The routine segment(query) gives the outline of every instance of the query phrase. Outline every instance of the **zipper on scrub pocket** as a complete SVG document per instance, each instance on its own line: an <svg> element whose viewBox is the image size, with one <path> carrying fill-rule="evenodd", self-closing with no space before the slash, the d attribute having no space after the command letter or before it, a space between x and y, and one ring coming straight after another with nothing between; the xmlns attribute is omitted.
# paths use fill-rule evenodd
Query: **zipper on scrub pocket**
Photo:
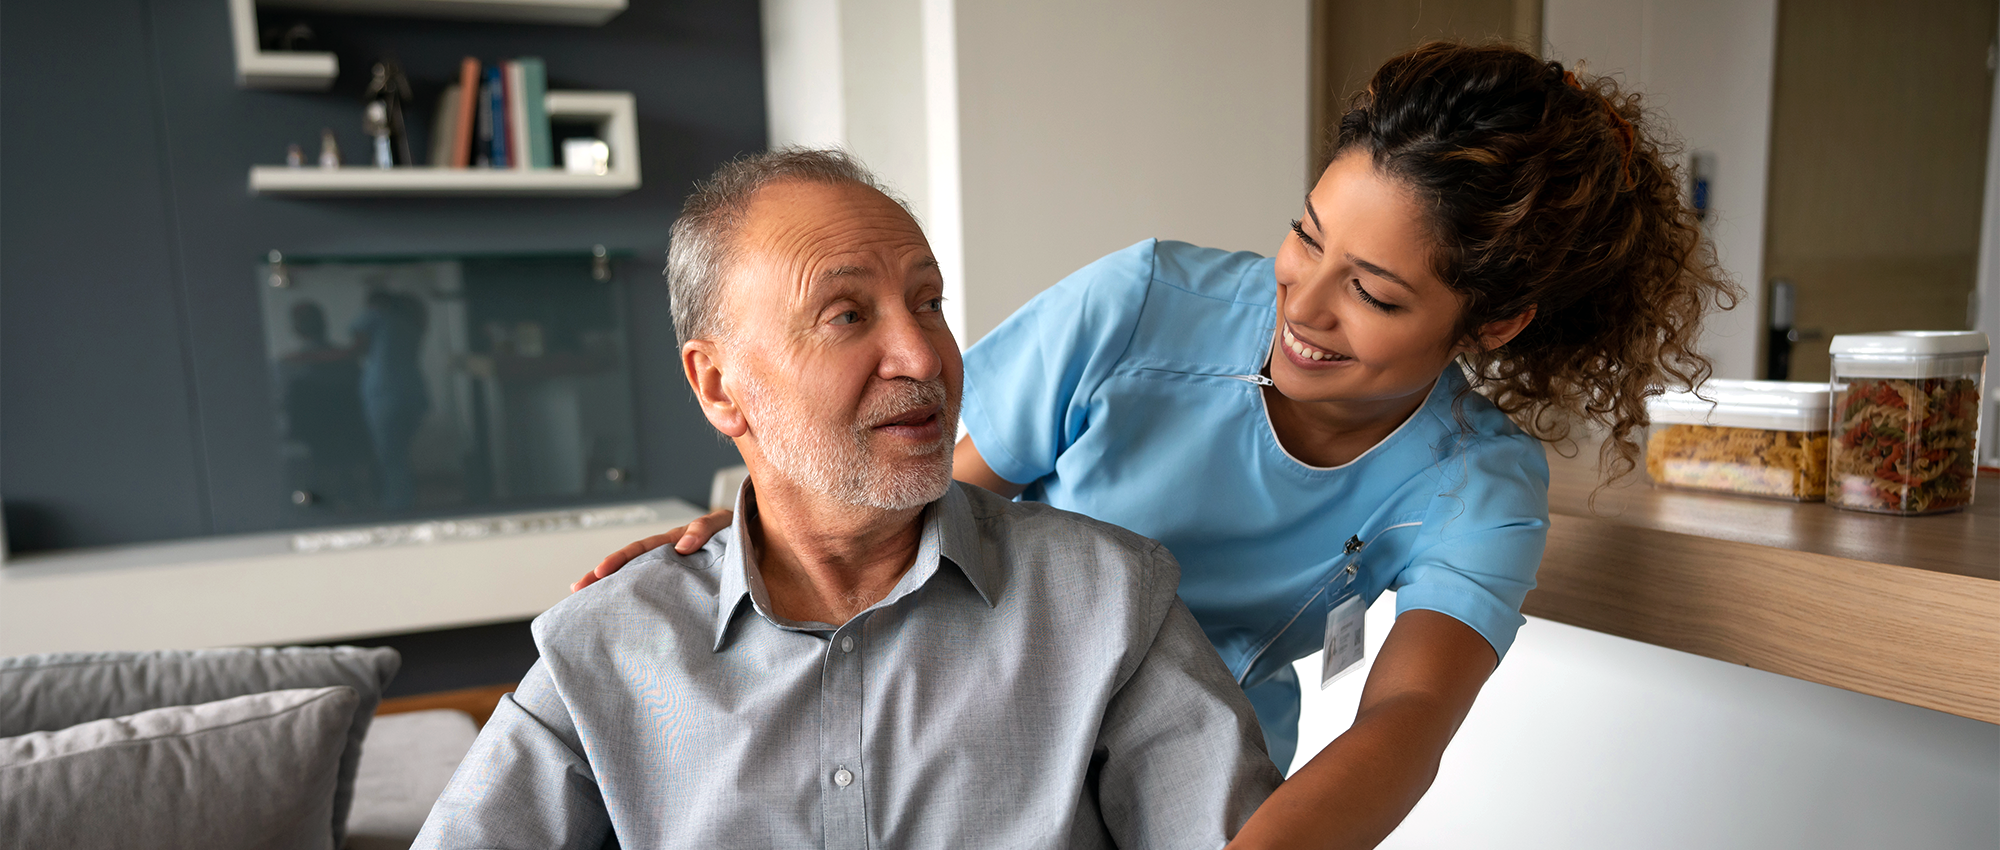
<svg viewBox="0 0 2000 850"><path fill-rule="evenodd" d="M1333 591L1336 602L1352 589L1358 574L1358 566L1354 557L1356 550L1347 552L1341 556L1345 563L1318 586L1286 623L1274 632L1249 656L1240 672L1236 674L1237 684L1242 685L1262 657L1320 597L1338 584L1338 589Z"/></svg>
<svg viewBox="0 0 2000 850"><path fill-rule="evenodd" d="M1372 542L1388 532L1398 529L1421 526L1421 521L1400 523L1387 526L1378 530L1365 542L1356 534L1343 544L1341 558L1344 562L1336 573L1316 589L1285 624L1251 654L1236 677L1239 685L1243 683L1265 652L1281 638L1306 610L1310 609L1315 601L1332 587L1344 573L1345 579L1336 591L1331 604L1336 604L1342 599L1345 592L1352 589L1358 577L1358 555ZM1247 380L1253 376L1231 376Z"/></svg>
<svg viewBox="0 0 2000 850"><path fill-rule="evenodd" d="M1257 374L1246 374L1242 375L1229 375L1228 377L1264 387L1274 387L1274 383L1270 378Z"/></svg>

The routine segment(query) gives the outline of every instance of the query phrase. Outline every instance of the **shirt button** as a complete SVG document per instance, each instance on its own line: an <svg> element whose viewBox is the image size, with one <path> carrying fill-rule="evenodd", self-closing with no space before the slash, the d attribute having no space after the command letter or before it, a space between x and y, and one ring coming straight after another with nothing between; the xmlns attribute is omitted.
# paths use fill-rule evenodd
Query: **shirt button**
<svg viewBox="0 0 2000 850"><path fill-rule="evenodd" d="M854 641L851 635L842 637L840 643L840 647L843 652L852 652L854 648Z"/></svg>
<svg viewBox="0 0 2000 850"><path fill-rule="evenodd" d="M853 782L853 775L850 771L843 767L835 771L833 775L833 780L837 787L845 788Z"/></svg>

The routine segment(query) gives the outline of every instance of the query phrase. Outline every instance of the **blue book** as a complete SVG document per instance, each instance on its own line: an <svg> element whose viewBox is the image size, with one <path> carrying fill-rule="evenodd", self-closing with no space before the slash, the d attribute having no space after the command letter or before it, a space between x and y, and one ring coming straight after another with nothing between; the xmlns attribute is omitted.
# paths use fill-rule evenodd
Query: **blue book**
<svg viewBox="0 0 2000 850"><path fill-rule="evenodd" d="M505 89L499 64L495 63L485 68L485 109L490 115L490 119L482 129L490 131L488 158L489 167L505 169L511 166L507 142L508 134Z"/></svg>

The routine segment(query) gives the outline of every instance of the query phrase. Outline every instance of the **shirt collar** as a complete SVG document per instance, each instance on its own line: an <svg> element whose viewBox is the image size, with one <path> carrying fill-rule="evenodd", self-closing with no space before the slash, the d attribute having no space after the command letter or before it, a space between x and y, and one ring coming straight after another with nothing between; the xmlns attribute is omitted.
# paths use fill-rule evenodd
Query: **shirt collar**
<svg viewBox="0 0 2000 850"><path fill-rule="evenodd" d="M990 608L996 605L1001 578L983 556L970 503L958 482L953 482L943 497L926 506L921 517L923 525L917 558L895 588L873 608L889 605L927 584L943 563L952 565L964 576ZM797 628L803 626L777 617L771 609L768 593L755 566L758 561L748 524L757 514L752 482L747 478L739 488L732 525L725 531L732 536L721 555L713 651L721 651L731 622L746 600L759 614L775 624Z"/></svg>

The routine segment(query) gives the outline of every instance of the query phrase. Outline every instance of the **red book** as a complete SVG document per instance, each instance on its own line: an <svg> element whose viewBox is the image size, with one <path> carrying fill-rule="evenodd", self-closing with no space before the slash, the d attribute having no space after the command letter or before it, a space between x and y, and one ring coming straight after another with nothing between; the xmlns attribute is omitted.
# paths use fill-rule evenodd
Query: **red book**
<svg viewBox="0 0 2000 850"><path fill-rule="evenodd" d="M470 165L473 140L475 136L474 127L479 90L479 63L473 56L462 59L461 68L459 111L455 137L453 143L450 167L462 169Z"/></svg>

